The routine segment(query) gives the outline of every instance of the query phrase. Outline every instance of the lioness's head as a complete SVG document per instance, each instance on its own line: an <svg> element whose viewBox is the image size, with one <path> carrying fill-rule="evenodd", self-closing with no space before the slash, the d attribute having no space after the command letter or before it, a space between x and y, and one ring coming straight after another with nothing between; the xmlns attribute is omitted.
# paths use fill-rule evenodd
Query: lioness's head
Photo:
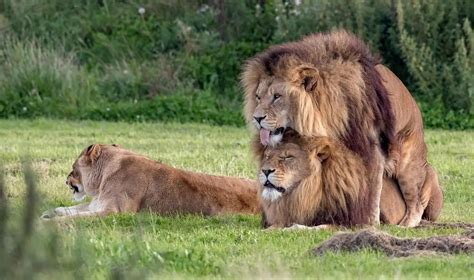
<svg viewBox="0 0 474 280"><path fill-rule="evenodd" d="M324 141L316 141L310 143L304 139L298 139L286 140L286 134L284 141L275 147L268 146L263 152L259 174L259 179L262 189L262 199L270 201L274 201L288 193L294 188L298 187L302 181L315 174L319 174L322 167L322 162L327 158L328 154L329 148Z"/></svg>
<svg viewBox="0 0 474 280"><path fill-rule="evenodd" d="M74 163L73 162L72 170L67 177L66 181L66 185L72 190L73 196L74 201L80 201L84 199L86 195L94 195L98 190L91 188L90 184L92 171L97 167L97 163L104 149L119 149L119 145L111 145L93 144L84 149Z"/></svg>

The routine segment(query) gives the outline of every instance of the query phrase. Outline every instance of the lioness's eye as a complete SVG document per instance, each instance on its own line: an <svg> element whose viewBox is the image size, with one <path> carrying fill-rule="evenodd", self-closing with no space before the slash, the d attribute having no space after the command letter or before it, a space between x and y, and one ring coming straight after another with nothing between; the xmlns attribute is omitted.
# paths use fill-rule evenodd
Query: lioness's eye
<svg viewBox="0 0 474 280"><path fill-rule="evenodd" d="M276 100L280 98L282 96L279 94L274 94L274 100Z"/></svg>
<svg viewBox="0 0 474 280"><path fill-rule="evenodd" d="M256 96L256 100L259 101L260 101L261 98L257 95Z"/></svg>

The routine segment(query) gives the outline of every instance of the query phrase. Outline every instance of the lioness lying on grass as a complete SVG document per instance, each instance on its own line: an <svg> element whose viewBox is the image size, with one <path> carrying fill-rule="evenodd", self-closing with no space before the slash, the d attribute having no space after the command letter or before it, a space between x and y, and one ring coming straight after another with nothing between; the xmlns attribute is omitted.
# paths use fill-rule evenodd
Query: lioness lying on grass
<svg viewBox="0 0 474 280"><path fill-rule="evenodd" d="M174 214L193 214L214 215L224 213L260 213L256 181L241 178L209 175L180 170L157 162L122 148L116 145L108 145L94 144L85 149L74 163L72 171L67 178L66 184L71 188L75 200L80 201L87 195L92 197L92 202L69 207L61 207L45 212L41 218L48 219L64 217L104 216L112 213L135 212L146 210L165 215Z"/></svg>

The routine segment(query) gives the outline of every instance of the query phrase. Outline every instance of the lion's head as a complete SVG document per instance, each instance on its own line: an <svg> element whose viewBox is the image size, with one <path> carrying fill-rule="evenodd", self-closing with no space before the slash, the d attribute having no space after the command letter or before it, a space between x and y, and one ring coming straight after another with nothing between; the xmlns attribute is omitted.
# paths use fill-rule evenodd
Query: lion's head
<svg viewBox="0 0 474 280"><path fill-rule="evenodd" d="M264 150L259 173L259 181L262 187L262 199L269 201L274 201L286 194L296 187L313 173L318 172L321 168L321 164L319 159L313 150L306 149L294 142L282 143L273 148L266 149Z"/></svg>
<svg viewBox="0 0 474 280"><path fill-rule="evenodd" d="M326 137L303 137L290 129L284 133L282 142L274 147L268 146L261 150L259 175L260 191L264 211L270 225L277 224L284 226L294 223L299 223L310 225L314 223L333 223L347 225L368 223L367 201L368 196L367 189L366 170L361 158L348 150L336 140Z"/></svg>
<svg viewBox="0 0 474 280"><path fill-rule="evenodd" d="M371 54L367 46L359 39L353 35L344 31L337 31L330 33L312 35L299 41L275 46L248 60L244 67L241 79L245 94L244 115L249 125L257 130L261 144L273 146L281 141L283 131L287 128L292 128L305 137L324 136L338 139L351 149L364 156L370 149L371 144L369 138L379 139L379 134L391 129L392 115L388 98L377 73L374 68L378 62ZM380 137L390 138L385 135Z"/></svg>

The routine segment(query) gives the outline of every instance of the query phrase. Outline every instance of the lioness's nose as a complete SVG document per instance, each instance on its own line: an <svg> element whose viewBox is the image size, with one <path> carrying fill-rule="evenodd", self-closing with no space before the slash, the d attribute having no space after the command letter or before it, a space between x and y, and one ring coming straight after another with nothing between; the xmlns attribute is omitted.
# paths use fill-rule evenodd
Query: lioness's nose
<svg viewBox="0 0 474 280"><path fill-rule="evenodd" d="M255 117L254 115L254 118L257 122L258 123L260 124L261 121L266 118L266 116L260 117Z"/></svg>
<svg viewBox="0 0 474 280"><path fill-rule="evenodd" d="M270 176L268 175L272 173L275 172L275 169L262 169L262 173L263 172L265 176Z"/></svg>

